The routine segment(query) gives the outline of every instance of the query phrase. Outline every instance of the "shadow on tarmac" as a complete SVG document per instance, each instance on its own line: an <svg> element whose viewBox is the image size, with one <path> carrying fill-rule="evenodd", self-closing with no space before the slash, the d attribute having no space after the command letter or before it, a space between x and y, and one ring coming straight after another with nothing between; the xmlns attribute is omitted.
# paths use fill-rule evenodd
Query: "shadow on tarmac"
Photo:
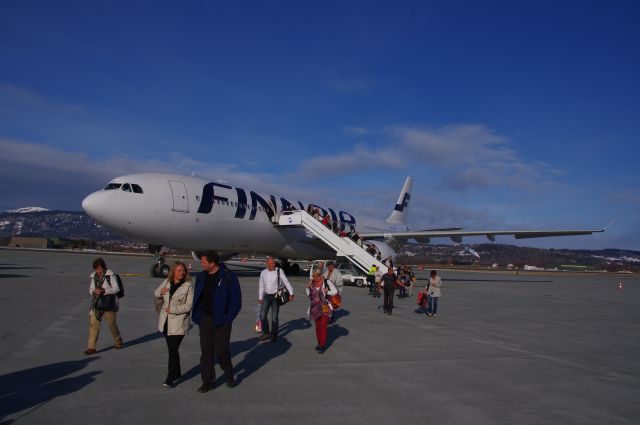
<svg viewBox="0 0 640 425"><path fill-rule="evenodd" d="M6 416L28 409L34 409L56 398L70 394L80 390L94 381L96 376L102 371L94 371L80 375L67 378L64 378L84 368L92 361L96 360L96 357L80 360L60 362L14 372L0 376L0 425L12 424L13 419L6 419Z"/></svg>
<svg viewBox="0 0 640 425"><path fill-rule="evenodd" d="M300 319L291 320L279 327L278 339L274 342L266 342L260 343L258 336L241 341L234 341L230 343L230 351L233 357L243 353L248 352L238 364L234 365L234 372L238 384L265 365L273 359L287 352L292 345L286 338L288 334L294 331L307 329L312 326L306 318L298 318ZM186 381L199 375L200 366L198 363L183 375L182 382ZM215 382L216 387L224 384L226 378L223 373Z"/></svg>
<svg viewBox="0 0 640 425"><path fill-rule="evenodd" d="M350 315L350 314L349 310L343 309L337 309L339 310L335 311L333 318L333 323L335 323L341 318Z"/></svg>
<svg viewBox="0 0 640 425"><path fill-rule="evenodd" d="M327 349L331 347L335 341L341 337L349 335L349 330L337 324L334 324L328 328L326 345L325 348Z"/></svg>
<svg viewBox="0 0 640 425"><path fill-rule="evenodd" d="M40 267L29 267L15 266L15 264L3 264L1 265L0 266L0 270L41 270L44 268Z"/></svg>
<svg viewBox="0 0 640 425"><path fill-rule="evenodd" d="M164 337L162 333L158 331L156 331L137 338L133 340L128 341L124 341L123 345L123 349L129 348L136 345L152 341L156 339L162 338ZM98 350L97 353L102 353L114 349L114 346L111 346Z"/></svg>

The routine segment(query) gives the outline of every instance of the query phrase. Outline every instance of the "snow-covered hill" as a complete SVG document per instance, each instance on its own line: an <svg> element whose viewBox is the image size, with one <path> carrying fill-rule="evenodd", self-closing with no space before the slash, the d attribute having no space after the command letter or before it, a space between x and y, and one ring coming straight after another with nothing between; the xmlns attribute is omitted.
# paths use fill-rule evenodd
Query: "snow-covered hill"
<svg viewBox="0 0 640 425"><path fill-rule="evenodd" d="M16 213L20 214L37 212L41 212L50 211L49 209L41 207L37 207L33 206L34 207L25 207L12 210L8 210L5 212L10 213Z"/></svg>

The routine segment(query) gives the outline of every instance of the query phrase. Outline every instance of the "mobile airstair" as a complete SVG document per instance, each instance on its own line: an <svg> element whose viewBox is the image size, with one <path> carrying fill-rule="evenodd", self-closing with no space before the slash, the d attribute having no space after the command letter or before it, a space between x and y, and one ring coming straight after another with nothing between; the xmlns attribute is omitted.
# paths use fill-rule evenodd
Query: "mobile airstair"
<svg viewBox="0 0 640 425"><path fill-rule="evenodd" d="M284 211L278 221L278 226L283 226L304 227L312 234L320 239L336 252L337 256L342 256L347 258L357 267L365 273L369 271L374 264L380 270L386 274L387 267L349 237L341 237L304 210Z"/></svg>

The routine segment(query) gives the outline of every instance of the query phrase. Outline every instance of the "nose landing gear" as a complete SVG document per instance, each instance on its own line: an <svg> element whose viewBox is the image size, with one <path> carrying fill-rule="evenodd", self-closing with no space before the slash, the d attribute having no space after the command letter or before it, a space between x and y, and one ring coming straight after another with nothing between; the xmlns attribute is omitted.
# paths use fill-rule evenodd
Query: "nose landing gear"
<svg viewBox="0 0 640 425"><path fill-rule="evenodd" d="M154 262L151 266L150 271L151 277L159 277L164 278L168 277L170 266L165 263L164 255L164 251L162 246L157 246L149 245L149 251L155 253Z"/></svg>

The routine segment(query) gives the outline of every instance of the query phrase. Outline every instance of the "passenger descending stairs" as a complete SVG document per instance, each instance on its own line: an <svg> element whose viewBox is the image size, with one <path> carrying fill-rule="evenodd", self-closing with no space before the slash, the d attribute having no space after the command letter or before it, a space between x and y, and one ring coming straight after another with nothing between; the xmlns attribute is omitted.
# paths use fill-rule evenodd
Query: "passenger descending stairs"
<svg viewBox="0 0 640 425"><path fill-rule="evenodd" d="M365 273L369 271L374 264L378 269L385 273L387 272L387 267L355 242L350 237L341 237L328 228L304 210L284 211L278 221L278 226L303 226L315 236L323 241L336 252L337 256L344 256Z"/></svg>

